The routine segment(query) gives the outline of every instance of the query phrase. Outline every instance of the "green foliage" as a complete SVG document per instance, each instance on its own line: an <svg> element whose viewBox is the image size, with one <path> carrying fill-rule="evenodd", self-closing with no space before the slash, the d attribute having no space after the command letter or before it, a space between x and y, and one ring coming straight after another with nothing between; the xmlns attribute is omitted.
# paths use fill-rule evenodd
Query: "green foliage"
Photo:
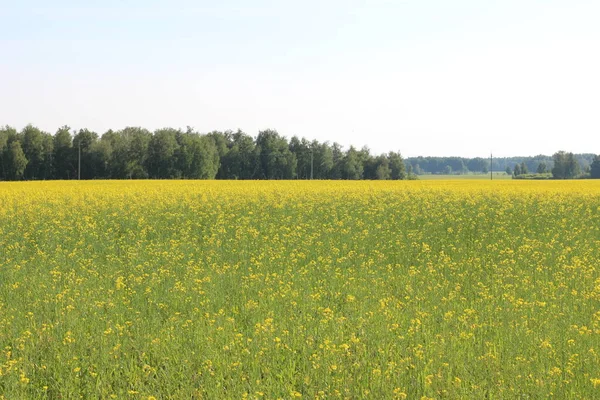
<svg viewBox="0 0 600 400"><path fill-rule="evenodd" d="M73 150L72 148L74 162L76 172L81 166L81 179L93 179L98 175L95 169L94 158L92 155L92 149L98 138L98 134L87 129L80 129L78 133L74 136L73 143Z"/></svg>
<svg viewBox="0 0 600 400"><path fill-rule="evenodd" d="M513 172L513 176L516 177L520 175L521 175L521 167L518 163L517 165L515 165Z"/></svg>
<svg viewBox="0 0 600 400"><path fill-rule="evenodd" d="M407 175L406 168L403 158L399 152L389 152L388 155L389 165L391 172L391 179L396 180L401 180L405 179Z"/></svg>
<svg viewBox="0 0 600 400"><path fill-rule="evenodd" d="M311 148L313 151L313 175L314 179L327 179L332 177L332 170L334 167L334 155L332 147L327 142L323 143L313 140L311 144Z"/></svg>
<svg viewBox="0 0 600 400"><path fill-rule="evenodd" d="M23 178L25 173L26 168L28 164L28 161L19 141L15 140L9 144L6 151L7 165L7 178L14 180L19 180Z"/></svg>
<svg viewBox="0 0 600 400"><path fill-rule="evenodd" d="M148 143L148 156L146 160L147 170L150 178L158 178L162 179L173 178L177 176L175 165L175 152L178 146L177 139L177 130L169 128L156 130Z"/></svg>
<svg viewBox="0 0 600 400"><path fill-rule="evenodd" d="M272 130L260 131L256 139L241 131L214 131L204 135L196 132L189 126L186 131L166 127L152 132L140 127L127 127L118 131L109 130L101 136L87 129L73 131L66 125L59 128L53 136L31 125L27 125L20 133L8 126L0 129L0 180L16 179L9 156L9 144L18 139L27 163L25 170L19 179L76 179L80 173L82 179L171 179L175 178L194 179L315 179L407 179L406 164L400 153L394 152L381 155L372 155L367 147L357 150L354 146L344 151L340 145L294 137L288 142L287 138Z"/></svg>
<svg viewBox="0 0 600 400"><path fill-rule="evenodd" d="M53 138L49 133L43 132L30 124L23 129L20 134L21 146L28 163L23 175L24 179L46 179L51 177L53 145Z"/></svg>
<svg viewBox="0 0 600 400"><path fill-rule="evenodd" d="M52 156L53 166L53 178L58 179L68 179L76 177L76 169L75 164L76 160L74 156L72 143L73 139L70 131L70 127L65 125L58 129L53 138L53 152Z"/></svg>
<svg viewBox="0 0 600 400"><path fill-rule="evenodd" d="M186 176L186 178L197 179L214 179L218 171L219 165L219 152L216 144L211 137L207 136L193 135L191 139L189 151L191 152L191 164L189 172Z"/></svg>
<svg viewBox="0 0 600 400"><path fill-rule="evenodd" d="M552 174L555 179L572 179L577 177L580 173L580 167L573 154L574 153L567 153L563 151L559 151L553 155L554 166L552 169Z"/></svg>
<svg viewBox="0 0 600 400"><path fill-rule="evenodd" d="M485 159L480 157L473 158L451 157L412 157L406 159L406 163L412 165L414 173L420 174L443 174L446 166L449 165L455 173L485 173L489 171L491 166L493 171L505 171L510 167L509 175L513 173L513 169L518 165L519 169L523 169L523 163L528 171L536 171L541 163L546 165L546 172L549 172L553 166L553 161L552 156L540 155L529 157L494 157L491 164L489 158ZM593 161L594 153L574 154L575 161L583 167L590 165Z"/></svg>
<svg viewBox="0 0 600 400"><path fill-rule="evenodd" d="M529 171L527 165L526 166L525 162L522 162L520 166L520 170L521 174L529 174Z"/></svg>
<svg viewBox="0 0 600 400"><path fill-rule="evenodd" d="M385 156L380 156L375 159L377 167L375 173L375 178L379 180L388 180L392 178L392 170L390 167L389 159Z"/></svg>
<svg viewBox="0 0 600 400"><path fill-rule="evenodd" d="M521 174L517 176L514 176L513 179L534 180L543 180L552 179L553 177L551 173L529 173L525 174Z"/></svg>
<svg viewBox="0 0 600 400"><path fill-rule="evenodd" d="M353 180L358 180L363 178L364 165L361 161L361 154L351 145L342 162L341 167L342 179Z"/></svg>
<svg viewBox="0 0 600 400"><path fill-rule="evenodd" d="M296 155L297 164L296 171L296 178L301 179L310 179L311 169L311 154L313 151L311 147L311 143L307 139L303 138L301 139L296 136L291 138L289 144L289 148L292 153ZM315 154L312 154L313 159ZM314 165L314 158L313 163Z"/></svg>
<svg viewBox="0 0 600 400"><path fill-rule="evenodd" d="M218 179L253 179L257 177L260 166L260 157L252 137L239 130L237 132L227 136L228 140L227 145L228 149L220 159L220 164L217 176Z"/></svg>
<svg viewBox="0 0 600 400"><path fill-rule="evenodd" d="M0 180L17 179L10 158L9 146L17 139L27 162L24 172L18 179L77 179L81 158L81 179L170 179L175 178L198 179L331 179L406 179L411 175L431 174L438 175L463 175L489 172L490 160L485 158L437 157L417 157L404 160L399 153L392 152L381 155L372 155L366 146L359 150L352 145L346 152L339 144L293 137L289 140L274 130L260 131L256 139L241 131L214 131L204 135L188 127L186 131L170 128L159 129L153 132L137 127L128 127L119 131L109 130L101 136L84 128L74 133L65 124L52 135L28 124L20 133L8 126L0 129ZM595 155L566 153L561 151L551 156L493 158L493 171L504 170L515 177L526 175L521 179L539 179L551 171L555 179L568 179L600 176L600 163ZM537 174L529 174L530 169ZM580 173L583 164L584 174Z"/></svg>
<svg viewBox="0 0 600 400"><path fill-rule="evenodd" d="M260 131L256 139L256 145L259 149L260 156L261 176L265 179L291 179L295 177L297 164L297 159L295 154L291 152L285 137L280 136L278 132L273 130Z"/></svg>
<svg viewBox="0 0 600 400"><path fill-rule="evenodd" d="M0 128L0 179L9 179L9 171L10 167L9 162L9 146L14 139L15 141L17 137L17 133L15 129L8 126Z"/></svg>
<svg viewBox="0 0 600 400"><path fill-rule="evenodd" d="M590 177L594 179L600 179L600 155L596 155L590 167Z"/></svg>
<svg viewBox="0 0 600 400"><path fill-rule="evenodd" d="M536 172L539 174L544 174L548 172L548 168L546 163L544 162L540 162L538 165Z"/></svg>

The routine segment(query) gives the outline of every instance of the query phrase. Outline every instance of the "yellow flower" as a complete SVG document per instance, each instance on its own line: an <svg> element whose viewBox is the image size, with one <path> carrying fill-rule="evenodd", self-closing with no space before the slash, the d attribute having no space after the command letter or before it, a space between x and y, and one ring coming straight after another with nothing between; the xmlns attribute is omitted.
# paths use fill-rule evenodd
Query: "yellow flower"
<svg viewBox="0 0 600 400"><path fill-rule="evenodd" d="M394 398L399 400L403 400L407 399L408 395L400 388L396 388L393 390Z"/></svg>
<svg viewBox="0 0 600 400"><path fill-rule="evenodd" d="M116 279L115 284L115 288L118 290L120 290L124 288L125 287L124 278L121 276L120 276Z"/></svg>

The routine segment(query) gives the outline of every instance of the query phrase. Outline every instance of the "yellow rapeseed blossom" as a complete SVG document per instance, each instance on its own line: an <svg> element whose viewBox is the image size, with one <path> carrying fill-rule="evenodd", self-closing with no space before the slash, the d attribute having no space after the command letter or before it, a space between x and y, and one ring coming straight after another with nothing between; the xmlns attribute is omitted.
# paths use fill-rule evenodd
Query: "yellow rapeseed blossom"
<svg viewBox="0 0 600 400"><path fill-rule="evenodd" d="M407 182L207 181L163 181L17 182L0 184L0 383L3 398L213 398L494 398L597 398L600 379L597 373L600 320L600 181L411 181Z"/></svg>

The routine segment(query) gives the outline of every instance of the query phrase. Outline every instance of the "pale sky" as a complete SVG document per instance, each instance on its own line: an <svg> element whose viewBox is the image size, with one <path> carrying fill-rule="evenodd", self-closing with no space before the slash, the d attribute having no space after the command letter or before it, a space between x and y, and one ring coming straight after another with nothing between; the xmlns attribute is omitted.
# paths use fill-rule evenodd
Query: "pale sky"
<svg viewBox="0 0 600 400"><path fill-rule="evenodd" d="M273 128L289 138L293 135L361 147L366 144L374 153L396 150L407 156L428 155L487 156L492 150L496 156L551 154L558 150L600 153L600 0L401 0L205 1L113 0L91 1L57 0L0 0L0 123L22 128L28 122L53 133L63 124L102 132L127 126L142 126L149 129L191 126L202 132L240 128L254 137L260 129Z"/></svg>

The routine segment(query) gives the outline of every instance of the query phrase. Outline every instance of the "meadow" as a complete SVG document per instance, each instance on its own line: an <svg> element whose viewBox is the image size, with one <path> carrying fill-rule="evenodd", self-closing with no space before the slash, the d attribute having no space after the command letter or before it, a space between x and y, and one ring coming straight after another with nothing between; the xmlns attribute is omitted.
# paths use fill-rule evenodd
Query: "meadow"
<svg viewBox="0 0 600 400"><path fill-rule="evenodd" d="M446 175L428 174L418 175L418 180L490 180L490 173L484 174L473 174L451 175ZM503 180L512 179L512 175L509 175L504 172L494 172L493 176L493 180Z"/></svg>
<svg viewBox="0 0 600 400"><path fill-rule="evenodd" d="M600 182L588 181L442 181L350 182L117 181L0 183L0 399L67 399L82 398L163 399L389 398L404 399L599 398L600 394Z"/></svg>

